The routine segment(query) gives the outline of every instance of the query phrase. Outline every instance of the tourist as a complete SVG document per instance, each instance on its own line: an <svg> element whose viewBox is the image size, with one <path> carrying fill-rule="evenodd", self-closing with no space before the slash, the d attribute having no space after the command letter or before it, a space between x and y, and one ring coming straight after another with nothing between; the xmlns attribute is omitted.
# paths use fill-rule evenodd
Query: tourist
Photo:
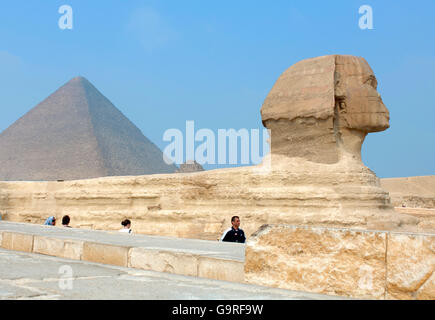
<svg viewBox="0 0 435 320"><path fill-rule="evenodd" d="M244 243L246 239L245 235L243 230L239 228L240 224L240 218L237 216L233 216L231 220L232 227L226 230L223 234L220 240L221 241L225 242L229 242Z"/></svg>
<svg viewBox="0 0 435 320"><path fill-rule="evenodd" d="M63 216L62 221L62 225L63 227L67 227L72 228L69 225L70 221L70 217L68 215L64 215L66 216Z"/></svg>
<svg viewBox="0 0 435 320"><path fill-rule="evenodd" d="M123 227L119 232L127 233L131 234L132 233L131 226L131 221L129 219L126 219L120 223L124 226Z"/></svg>
<svg viewBox="0 0 435 320"><path fill-rule="evenodd" d="M49 216L51 217L47 218L44 224L45 225L55 226L56 222L56 218L53 216Z"/></svg>

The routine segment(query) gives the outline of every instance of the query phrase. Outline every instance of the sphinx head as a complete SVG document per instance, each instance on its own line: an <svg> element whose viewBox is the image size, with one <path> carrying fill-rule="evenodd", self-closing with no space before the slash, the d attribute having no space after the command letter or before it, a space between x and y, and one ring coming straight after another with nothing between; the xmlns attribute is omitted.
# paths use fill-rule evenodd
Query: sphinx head
<svg viewBox="0 0 435 320"><path fill-rule="evenodd" d="M323 163L336 163L344 156L349 156L361 160L361 147L367 133L382 131L389 127L389 113L377 91L377 81L372 70L365 59L359 57L338 55L331 55L301 61L291 67L283 73L272 88L261 109L262 123L271 130L271 152L292 157L301 157L311 161Z"/></svg>

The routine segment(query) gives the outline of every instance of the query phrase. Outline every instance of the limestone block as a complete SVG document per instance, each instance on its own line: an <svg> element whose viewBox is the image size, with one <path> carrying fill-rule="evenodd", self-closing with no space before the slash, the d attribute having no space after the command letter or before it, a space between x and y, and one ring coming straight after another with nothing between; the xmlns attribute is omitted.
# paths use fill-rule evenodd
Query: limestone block
<svg viewBox="0 0 435 320"><path fill-rule="evenodd" d="M198 276L198 260L196 256L188 253L163 251L140 248L131 248L129 255L129 267L160 272L164 272L192 276Z"/></svg>
<svg viewBox="0 0 435 320"><path fill-rule="evenodd" d="M83 241L71 240L64 239L58 238L53 238L41 236L35 236L34 239L33 252L48 255L77 260L81 260L83 249Z"/></svg>
<svg viewBox="0 0 435 320"><path fill-rule="evenodd" d="M2 240L1 244L3 249L4 248L10 250L28 252L32 252L33 244L33 235L26 234L13 232L3 232Z"/></svg>
<svg viewBox="0 0 435 320"><path fill-rule="evenodd" d="M127 267L128 263L128 257L129 247L89 242L85 242L83 248L82 260L100 263L120 266Z"/></svg>
<svg viewBox="0 0 435 320"><path fill-rule="evenodd" d="M391 233L388 238L387 265L388 274L387 275L387 289L388 293L387 298L392 299L435 299L435 234L418 234L396 233Z"/></svg>
<svg viewBox="0 0 435 320"><path fill-rule="evenodd" d="M0 247L2 247L2 242L3 232L0 232Z"/></svg>
<svg viewBox="0 0 435 320"><path fill-rule="evenodd" d="M248 240L246 251L245 270L245 281L250 283L286 289L360 298L383 299L385 295L386 263L385 259L386 247L386 232L379 232L358 230L280 225L265 225Z"/></svg>
<svg viewBox="0 0 435 320"><path fill-rule="evenodd" d="M210 257L200 257L198 260L198 276L200 277L218 280L230 281L239 282L244 282L244 263L232 260L217 259Z"/></svg>

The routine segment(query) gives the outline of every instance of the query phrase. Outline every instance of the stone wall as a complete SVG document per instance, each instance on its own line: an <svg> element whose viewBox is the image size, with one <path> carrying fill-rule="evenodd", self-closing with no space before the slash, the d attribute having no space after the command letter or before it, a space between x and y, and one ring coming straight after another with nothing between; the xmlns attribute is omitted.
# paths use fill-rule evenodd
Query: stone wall
<svg viewBox="0 0 435 320"><path fill-rule="evenodd" d="M245 266L245 282L287 289L368 299L435 299L435 234L411 233L330 228L281 225L264 225L247 242Z"/></svg>
<svg viewBox="0 0 435 320"><path fill-rule="evenodd" d="M319 164L299 159L289 159L275 162L270 170L261 171L259 166L205 171L201 172L124 177L112 177L84 180L57 182L0 182L0 211L5 221L24 222L42 224L48 216L56 216L59 224L63 215L70 215L72 227L102 230L116 230L122 228L121 221L126 218L132 220L132 230L137 233L215 240L230 226L231 216L238 215L241 219L241 226L248 236L257 230L261 225L275 223L342 227L368 229L423 231L419 226L419 218L394 212L389 202L388 193L380 188L378 178L367 168L342 162L329 165Z"/></svg>

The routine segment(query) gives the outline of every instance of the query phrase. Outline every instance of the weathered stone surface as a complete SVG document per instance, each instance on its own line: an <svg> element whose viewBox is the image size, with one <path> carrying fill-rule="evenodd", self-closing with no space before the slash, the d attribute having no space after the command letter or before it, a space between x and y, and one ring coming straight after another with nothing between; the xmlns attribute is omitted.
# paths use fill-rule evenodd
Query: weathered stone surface
<svg viewBox="0 0 435 320"><path fill-rule="evenodd" d="M245 282L289 289L336 295L343 295L357 298L384 299L385 291L386 265L385 257L386 245L386 234L382 232L371 232L341 229L297 227L282 225L266 225L259 230L248 242L246 250L245 271Z"/></svg>
<svg viewBox="0 0 435 320"><path fill-rule="evenodd" d="M435 176L417 176L415 177L391 178L380 179L382 188L389 192L392 204L395 208L395 211L404 214L413 216L419 219L417 231L422 232L435 232Z"/></svg>
<svg viewBox="0 0 435 320"><path fill-rule="evenodd" d="M435 232L435 209L419 208L397 207L393 209L398 213L416 217L419 221L417 227L418 232Z"/></svg>
<svg viewBox="0 0 435 320"><path fill-rule="evenodd" d="M217 259L209 257L200 257L198 260L198 276L200 277L218 280L222 280L238 282L244 282L244 263L236 261L230 260Z"/></svg>
<svg viewBox="0 0 435 320"><path fill-rule="evenodd" d="M108 264L119 266L127 267L128 263L128 255L129 247L115 246L115 245L96 243L86 242L83 247L82 260L99 263Z"/></svg>
<svg viewBox="0 0 435 320"><path fill-rule="evenodd" d="M274 85L264 102L261 111L263 121L272 120L285 119L292 120L299 117L313 117L317 119L324 119L334 115L334 74L336 67L335 56L323 56L301 61L288 68L279 78Z"/></svg>
<svg viewBox="0 0 435 320"><path fill-rule="evenodd" d="M119 230L122 219L129 218L132 222L132 228L135 233L214 240L218 239L229 225L232 215L238 215L241 219L241 226L248 236L257 230L261 225L275 223L378 229L417 231L420 218L394 212L389 202L388 193L380 188L378 178L365 166L355 167L345 162L327 165L302 160L282 157L281 159L273 158L271 170L262 171L256 167L248 167L169 175L156 175L132 177L120 177L58 182L0 183L0 210L5 213L4 220L42 224L48 216L53 215L60 219L65 214L70 215L72 227L106 230Z"/></svg>
<svg viewBox="0 0 435 320"><path fill-rule="evenodd" d="M198 258L194 255L180 252L170 251L151 250L142 248L131 248L129 255L129 267L137 268L147 270L192 276L198 276Z"/></svg>
<svg viewBox="0 0 435 320"><path fill-rule="evenodd" d="M33 237L34 236L21 233L2 232L2 236L1 247L10 250L29 252L32 252L33 248Z"/></svg>
<svg viewBox="0 0 435 320"><path fill-rule="evenodd" d="M80 260L83 252L83 248L84 242L82 241L70 240L58 238L54 238L42 236L34 236L33 252L47 255L60 257L63 258L67 258L76 260Z"/></svg>
<svg viewBox="0 0 435 320"><path fill-rule="evenodd" d="M435 234L422 234L392 233L388 235L387 258L387 287L388 293L387 297L393 299L435 299Z"/></svg>
<svg viewBox="0 0 435 320"><path fill-rule="evenodd" d="M396 232L309 227L281 225L265 225L247 242L245 265L245 280L251 283L296 290L372 299L435 299L435 234L411 233L400 233Z"/></svg>

